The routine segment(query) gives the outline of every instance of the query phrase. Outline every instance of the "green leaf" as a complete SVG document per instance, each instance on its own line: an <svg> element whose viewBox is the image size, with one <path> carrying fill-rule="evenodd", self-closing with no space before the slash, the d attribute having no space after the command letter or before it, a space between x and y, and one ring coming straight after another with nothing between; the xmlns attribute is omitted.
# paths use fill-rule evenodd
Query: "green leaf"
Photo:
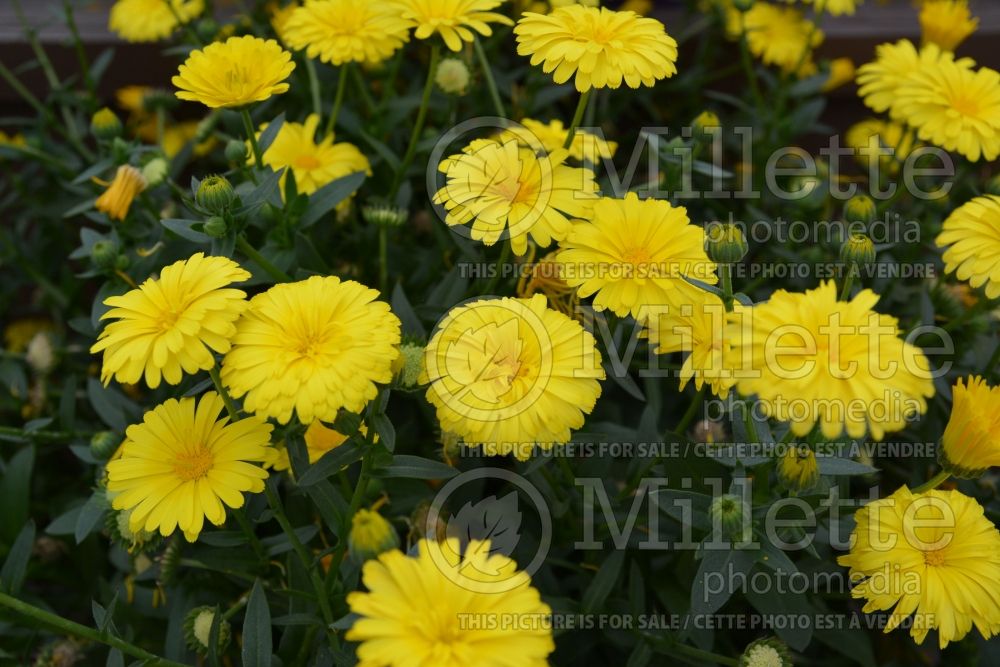
<svg viewBox="0 0 1000 667"><path fill-rule="evenodd" d="M390 419L383 413L377 413L371 419L372 425L380 440L384 447L390 452L394 451L396 436L395 429Z"/></svg>
<svg viewBox="0 0 1000 667"><path fill-rule="evenodd" d="M268 150L277 136L285 121L285 113L283 112L267 124L266 128L261 133L258 139L258 146L262 155Z"/></svg>
<svg viewBox="0 0 1000 667"><path fill-rule="evenodd" d="M314 192L309 198L309 203L299 222L299 228L306 228L316 223L323 216L358 190L366 177L365 172L355 172L331 182Z"/></svg>
<svg viewBox="0 0 1000 667"><path fill-rule="evenodd" d="M740 575L749 573L757 559L757 551L729 548L720 549L701 549L701 559L691 591L691 602L690 611L692 615L711 615L720 609L729 599L735 591L733 583ZM709 581L709 575L719 577L718 580Z"/></svg>
<svg viewBox="0 0 1000 667"><path fill-rule="evenodd" d="M878 469L868 465L848 459L828 456L817 456L816 461L819 472L824 475L863 475L877 473Z"/></svg>
<svg viewBox="0 0 1000 667"><path fill-rule="evenodd" d="M102 491L96 491L82 507L78 515L74 530L74 536L77 544L81 543L88 536L100 525L109 506L107 499Z"/></svg>
<svg viewBox="0 0 1000 667"><path fill-rule="evenodd" d="M35 534L35 523L30 520L25 523L13 544L0 571L0 591L16 597L23 584L34 544Z"/></svg>
<svg viewBox="0 0 1000 667"><path fill-rule="evenodd" d="M322 481L335 474L344 467L360 459L363 452L356 438L353 437L342 444L326 453L306 470L298 481L299 487L309 487Z"/></svg>
<svg viewBox="0 0 1000 667"><path fill-rule="evenodd" d="M258 578L253 586L246 609L243 627L242 662L245 667L270 667L272 651L271 617L266 596Z"/></svg>
<svg viewBox="0 0 1000 667"><path fill-rule="evenodd" d="M618 580L624 562L625 550L616 550L606 559L583 595L581 607L584 614L588 614L601 609L608 596L614 588Z"/></svg>
<svg viewBox="0 0 1000 667"><path fill-rule="evenodd" d="M162 219L161 224L167 229L173 232L183 238L196 243L203 244L212 242L213 238L205 234L192 228L193 225L201 225L201 221L185 219L174 219Z"/></svg>
<svg viewBox="0 0 1000 667"><path fill-rule="evenodd" d="M391 298L391 305L393 313L399 317L402 325L402 329L404 333L424 339L427 335L426 329L414 310L403 289L402 284L397 282L393 290Z"/></svg>
<svg viewBox="0 0 1000 667"><path fill-rule="evenodd" d="M29 517L30 486L34 461L34 445L28 445L19 450L6 464L3 476L0 480L0 507L3 513L3 520L0 524L0 537L4 543L12 543Z"/></svg>
<svg viewBox="0 0 1000 667"><path fill-rule="evenodd" d="M398 455L393 457L393 463L374 472L379 476L391 478L436 479L448 479L458 474L457 470L438 461L410 455Z"/></svg>
<svg viewBox="0 0 1000 667"><path fill-rule="evenodd" d="M113 430L120 432L124 432L128 425L128 420L121 402L110 387L105 387L96 378L88 378L87 389L88 398L94 410L105 424Z"/></svg>

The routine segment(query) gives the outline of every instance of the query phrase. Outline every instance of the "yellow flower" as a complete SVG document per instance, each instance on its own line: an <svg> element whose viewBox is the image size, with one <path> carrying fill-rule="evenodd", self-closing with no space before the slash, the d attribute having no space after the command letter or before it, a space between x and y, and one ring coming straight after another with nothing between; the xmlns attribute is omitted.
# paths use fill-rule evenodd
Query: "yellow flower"
<svg viewBox="0 0 1000 667"><path fill-rule="evenodd" d="M116 92L116 99L119 106L127 111L133 116L142 116L147 113L145 102L146 97L152 93L154 89L149 86L131 85L120 88Z"/></svg>
<svg viewBox="0 0 1000 667"><path fill-rule="evenodd" d="M826 92L834 90L853 81L855 76L856 71L854 63L852 59L848 57L841 57L831 61L829 67L829 77L823 85L822 91Z"/></svg>
<svg viewBox="0 0 1000 667"><path fill-rule="evenodd" d="M619 88L623 82L630 87L653 86L659 80L671 77L676 73L677 42L666 33L664 25L658 20L641 16L629 11L620 11L576 5L557 8L551 14L525 13L518 22L514 30L517 37L519 55L530 56L532 66L542 65L544 73L552 73L556 83L562 84L575 76L575 88L582 93L595 88Z"/></svg>
<svg viewBox="0 0 1000 667"><path fill-rule="evenodd" d="M238 508L244 504L243 492L259 493L263 490L267 472L254 463L264 461L268 454L272 426L257 417L250 417L230 423L228 416L218 417L225 407L222 398L214 392L206 392L196 404L195 398L170 399L145 414L143 422L129 427L118 457L107 464L109 496L113 495L112 507L117 510L130 510L129 527L134 533L143 530L169 536L179 527L189 542L197 540L206 519L214 525L225 523L225 507Z"/></svg>
<svg viewBox="0 0 1000 667"><path fill-rule="evenodd" d="M332 181L358 171L371 174L370 163L357 147L347 142L334 143L334 135L327 135L318 143L314 140L320 118L315 114L310 114L304 123L284 122L273 141L262 157L263 163L276 171L288 167L294 174L298 193L310 194ZM281 190L284 194L284 183L288 171L282 175ZM263 124L261 132L267 127Z"/></svg>
<svg viewBox="0 0 1000 667"><path fill-rule="evenodd" d="M486 455L503 455L513 452L520 460L528 459L535 444L545 450L570 439L570 430L581 428L602 390L598 381L605 378L594 337L568 316L547 308L541 294L529 299L483 299L454 308L442 320L425 350L425 379L430 383L425 397L435 406L442 430L459 435L470 446L481 445Z"/></svg>
<svg viewBox="0 0 1000 667"><path fill-rule="evenodd" d="M726 310L721 298L709 292L701 292L691 301L649 309L644 333L657 354L680 352L688 353L680 371L680 390L684 389L690 380L694 379L696 388L700 390L706 383L715 395L725 398L736 382L735 369L732 351L732 342L725 334ZM744 307L735 302L734 307L738 310Z"/></svg>
<svg viewBox="0 0 1000 667"><path fill-rule="evenodd" d="M446 184L435 194L434 204L443 204L447 211L445 222L450 226L471 224L471 238L492 247L507 233L514 253L520 256L527 251L529 234L537 245L543 248L565 237L571 226L570 218L589 215L598 190L593 173L590 169L565 166L566 151L559 151L550 155L537 155L533 150L519 146L518 141L475 140L460 153L442 161L438 169L446 175Z"/></svg>
<svg viewBox="0 0 1000 667"><path fill-rule="evenodd" d="M202 13L204 6L204 0L117 0L110 10L109 19L109 29L130 42L149 42L156 41L169 37L179 26L178 17L182 23L187 23ZM173 9L167 4L172 3Z"/></svg>
<svg viewBox="0 0 1000 667"><path fill-rule="evenodd" d="M556 259L557 251L549 253L536 262L533 261L533 253L526 259L524 266L528 268L522 274L516 287L516 295L521 298L529 298L536 294L542 294L546 299L550 307L572 318L577 317L580 301L576 289L566 284L561 275L561 266Z"/></svg>
<svg viewBox="0 0 1000 667"><path fill-rule="evenodd" d="M286 32L286 27L290 18L301 6L298 2L298 0L294 0L286 5L281 5L276 0L269 3L266 7L270 20L271 26L279 40L288 46L288 38Z"/></svg>
<svg viewBox="0 0 1000 667"><path fill-rule="evenodd" d="M868 107L879 113L889 111L894 120L907 120L900 112L897 102L897 98L901 91L908 87L910 76L923 70L932 68L940 62L953 61L955 56L933 44L926 45L919 50L908 40L904 39L894 43L885 43L876 47L876 59L859 67L856 79L859 86L858 93ZM971 68L974 64L971 59L964 58L957 61L958 66L965 69Z"/></svg>
<svg viewBox="0 0 1000 667"><path fill-rule="evenodd" d="M673 207L669 202L651 199L640 200L635 193L628 193L624 199L603 198L595 204L590 222L576 223L561 245L558 261L563 266L563 279L571 286L579 288L579 295L584 298L595 294L593 306L596 310L608 309L622 317L629 314L638 319L645 319L647 309L696 300L701 290L684 279L689 277L711 284L716 283L715 264L709 260L704 249L705 234L703 228L690 224L685 207Z"/></svg>
<svg viewBox="0 0 1000 667"><path fill-rule="evenodd" d="M855 513L857 525L852 534L850 554L838 557L838 564L850 568L851 581L857 582L852 591L852 597L866 600L865 613L890 611L884 632L894 630L914 613L910 635L920 645L930 630L937 630L940 649L965 637L974 625L986 639L1000 632L1000 534L975 500L953 490L915 493L903 486L889 497L871 502Z"/></svg>
<svg viewBox="0 0 1000 667"><path fill-rule="evenodd" d="M778 6L764 2L756 2L749 11L743 13L731 7L727 12L727 32L732 39L739 39L745 27L748 48L753 55L765 64L778 67L787 73L794 73L801 76L813 73L816 68L810 54L824 40L824 34L813 22L805 19L799 9Z"/></svg>
<svg viewBox="0 0 1000 667"><path fill-rule="evenodd" d="M971 161L976 162L982 157L989 161L995 160L1000 153L1000 72L985 67L975 70L962 66L949 58L913 73L899 89L893 107L896 115L917 129L918 137L949 151L956 151Z"/></svg>
<svg viewBox="0 0 1000 667"><path fill-rule="evenodd" d="M900 123L876 118L870 118L859 122L849 128L845 137L846 145L854 151L854 156L868 174L872 173L871 161L878 159L882 173L895 174L906 159L919 144L916 140L915 134ZM892 153L886 153L883 149L891 149Z"/></svg>
<svg viewBox="0 0 1000 667"><path fill-rule="evenodd" d="M1000 387L990 387L983 378L970 376L965 383L960 378L953 388L953 402L951 415L942 438L939 458L944 468L952 475L969 478L979 477L991 467L1000 465Z"/></svg>
<svg viewBox="0 0 1000 667"><path fill-rule="evenodd" d="M26 141L24 135L20 133L12 134L8 134L0 129L0 146L22 147L26 145Z"/></svg>
<svg viewBox="0 0 1000 667"><path fill-rule="evenodd" d="M113 220L124 220L128 213L132 203L136 196L146 188L147 183L140 170L130 165L120 165L117 170L114 179L108 186L104 193L95 200L95 208L104 213Z"/></svg>
<svg viewBox="0 0 1000 667"><path fill-rule="evenodd" d="M796 446L788 446L784 453L779 456L776 467L777 479L782 486L790 491L799 492L807 491L816 485L820 476L815 454L806 444Z"/></svg>
<svg viewBox="0 0 1000 667"><path fill-rule="evenodd" d="M857 6L862 4L864 0L801 0L806 4L813 4L817 12L826 12L833 16L850 15L854 14ZM794 0L784 0L787 2L794 2Z"/></svg>
<svg viewBox="0 0 1000 667"><path fill-rule="evenodd" d="M973 199L954 211L943 223L942 231L935 240L937 246L945 249L943 256L946 273L956 273L959 280L968 281L974 289L984 286L988 299L994 299L1000 296L1000 197L993 195L984 195Z"/></svg>
<svg viewBox="0 0 1000 667"><path fill-rule="evenodd" d="M135 384L143 377L151 388L159 387L161 377L174 386L181 381L183 372L191 373L212 368L215 363L212 352L225 353L230 349L230 339L235 332L234 323L246 306L245 293L226 286L251 278L250 274L225 257L206 257L201 252L163 268L158 279L149 278L138 287L122 296L108 297L103 303L112 308L100 318L117 320L106 327L90 351L94 353L103 351L102 380L106 385L113 376L121 383Z"/></svg>
<svg viewBox="0 0 1000 667"><path fill-rule="evenodd" d="M221 377L236 399L245 396L244 407L249 412L275 418L282 424L288 423L294 411L302 423L308 424L317 419L333 423L340 408L357 413L378 393L375 383L389 383L392 379L391 365L399 352L400 323L386 303L377 300L378 292L353 281L342 281L336 277L313 276L300 282L279 284L251 299L249 307L238 322L232 348L223 359Z"/></svg>
<svg viewBox="0 0 1000 667"><path fill-rule="evenodd" d="M311 423L307 429L304 438L310 464L314 463L319 460L322 456L345 443L349 438L335 429L328 427L317 419ZM273 466L276 471L282 471L290 469L291 465L288 451L285 447L278 450Z"/></svg>
<svg viewBox="0 0 1000 667"><path fill-rule="evenodd" d="M410 557L397 550L392 550L365 564L362 571L363 582L368 592L352 592L346 598L351 611L360 617L346 634L348 641L360 642L357 652L360 667L468 667L474 665L515 665L519 667L546 667L547 657L555 648L548 619L552 609L543 603L528 574L517 570L517 564L491 546L490 541L471 540L463 553L458 539L452 538L441 543L425 539L419 542L417 555ZM522 619L523 623L508 625L502 619Z"/></svg>
<svg viewBox="0 0 1000 667"><path fill-rule="evenodd" d="M875 440L881 440L886 433L904 429L909 418L926 411L928 399L934 392L928 361L920 349L900 339L896 318L871 310L880 298L870 290L863 290L849 301L838 301L835 282L827 280L816 289L797 294L778 289L768 301L729 316L730 325L740 330L734 344L739 364L737 390L746 397L756 394L764 413L789 424L795 437L806 437L818 422L823 436L831 440L846 432L850 438L862 438L867 430Z"/></svg>
<svg viewBox="0 0 1000 667"><path fill-rule="evenodd" d="M563 122L557 119L546 123L527 118L521 121L522 127L513 127L503 131L497 138L500 143L513 138L522 145L538 152L543 148L545 152L552 153L562 149L568 134L568 129L564 127ZM576 130L572 144L568 150L569 156L578 161L587 161L595 164L601 159L611 159L617 149L617 143L584 131Z"/></svg>
<svg viewBox="0 0 1000 667"><path fill-rule="evenodd" d="M966 0L925 0L920 9L919 17L922 33L922 40L923 44L933 43L945 50L952 51L977 29L980 19L972 17Z"/></svg>
<svg viewBox="0 0 1000 667"><path fill-rule="evenodd" d="M411 22L400 17L399 10L389 2L372 2L368 0L309 0L305 5L296 9L282 26L282 39L290 48L298 50L305 49L308 57L335 65L351 62L378 64L387 59L408 40Z"/></svg>
<svg viewBox="0 0 1000 667"><path fill-rule="evenodd" d="M463 42L472 42L475 37L474 32L487 37L493 33L489 23L512 25L513 21L502 14L490 11L502 4L504 0L392 0L400 17L416 25L414 36L418 39L428 39L438 32L449 49L456 52L461 51Z"/></svg>
<svg viewBox="0 0 1000 667"><path fill-rule="evenodd" d="M193 51L179 69L179 73L172 78L172 83L179 89L175 94L179 99L199 102L211 108L226 107L239 107L268 99L273 95L285 93L290 85L284 82L295 68L290 55L274 40L265 40L248 35L241 37L232 37L224 42L215 42L200 50Z"/></svg>
<svg viewBox="0 0 1000 667"><path fill-rule="evenodd" d="M187 121L167 126L164 130L161 147L168 158L176 157L186 145L197 137L200 123L196 121ZM197 157L209 154L217 143L214 137L209 136L202 141L194 145L192 149L192 154Z"/></svg>

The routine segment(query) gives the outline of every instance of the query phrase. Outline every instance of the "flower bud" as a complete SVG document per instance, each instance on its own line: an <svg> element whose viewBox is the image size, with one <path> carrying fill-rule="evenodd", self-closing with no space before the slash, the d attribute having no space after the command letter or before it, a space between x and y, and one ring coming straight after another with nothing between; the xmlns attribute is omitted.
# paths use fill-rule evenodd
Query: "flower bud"
<svg viewBox="0 0 1000 667"><path fill-rule="evenodd" d="M848 200L844 207L844 219L848 222L858 222L866 224L870 224L875 218L877 214L876 204L868 195L857 195Z"/></svg>
<svg viewBox="0 0 1000 667"><path fill-rule="evenodd" d="M91 119L90 129L93 135L100 140L111 140L120 136L122 129L122 124L118 117L111 109L104 107L94 113Z"/></svg>
<svg viewBox="0 0 1000 667"><path fill-rule="evenodd" d="M227 142L225 149L225 157L227 161L234 163L238 166L242 165L246 162L248 153L246 144L243 140L232 139Z"/></svg>
<svg viewBox="0 0 1000 667"><path fill-rule="evenodd" d="M424 369L424 346L412 343L403 343L400 348L400 354L393 362L392 370L400 385L407 388L416 386Z"/></svg>
<svg viewBox="0 0 1000 667"><path fill-rule="evenodd" d="M211 216L203 225L203 230L205 234L213 238L222 238L226 236L228 232L228 225L225 219L219 216Z"/></svg>
<svg viewBox="0 0 1000 667"><path fill-rule="evenodd" d="M861 267L873 264L876 258L876 253L874 245L871 239L866 235L859 233L853 233L843 244L840 251L840 260L851 266L859 266Z"/></svg>
<svg viewBox="0 0 1000 667"><path fill-rule="evenodd" d="M714 128L720 126L720 121L717 114L709 110L703 111L691 121L692 128L699 133L703 133L706 128Z"/></svg>
<svg viewBox="0 0 1000 667"><path fill-rule="evenodd" d="M742 260L748 251L748 245L743 233L734 223L711 223L707 231L705 245L706 253L713 262L724 264L738 263Z"/></svg>
<svg viewBox="0 0 1000 667"><path fill-rule="evenodd" d="M792 667L793 663L787 646L777 638L769 637L756 640L747 646L739 660L739 667Z"/></svg>
<svg viewBox="0 0 1000 667"><path fill-rule="evenodd" d="M120 254L115 258L114 268L119 271L125 271L130 265L130 261L128 257L124 254Z"/></svg>
<svg viewBox="0 0 1000 667"><path fill-rule="evenodd" d="M235 192L228 179L220 175L212 175L205 178L199 185L196 195L196 202L204 209L213 213L221 213L228 209L235 199Z"/></svg>
<svg viewBox="0 0 1000 667"><path fill-rule="evenodd" d="M361 563L377 556L382 552L398 547L399 543L398 535L390 523L376 511L364 509L359 509L352 519L351 527L348 538L348 545L349 553L356 562Z"/></svg>
<svg viewBox="0 0 1000 667"><path fill-rule="evenodd" d="M951 414L943 434L938 452L939 463L951 475L959 478L972 479L980 477L991 467L1000 465L1000 433L996 428L996 416L1000 414L1000 387L990 387L984 378L976 376L958 380L954 386Z"/></svg>
<svg viewBox="0 0 1000 667"><path fill-rule="evenodd" d="M167 175L169 166L166 160L161 157L156 157L148 162L142 169L141 172L147 183L147 187L153 187L161 183Z"/></svg>
<svg viewBox="0 0 1000 667"><path fill-rule="evenodd" d="M751 536L750 523L750 511L746 503L741 497L731 494L724 494L714 498L709 508L709 515L713 529L719 526L723 537L740 542L749 540Z"/></svg>
<svg viewBox="0 0 1000 667"><path fill-rule="evenodd" d="M778 482L789 491L798 492L806 491L812 488L819 481L819 472L814 452L806 445L791 446L778 460L776 469Z"/></svg>
<svg viewBox="0 0 1000 667"><path fill-rule="evenodd" d="M366 223L383 227L397 227L402 225L408 220L408 212L406 209L395 207L384 201L373 199L368 202L362 209L362 216Z"/></svg>
<svg viewBox="0 0 1000 667"><path fill-rule="evenodd" d="M469 69L465 62L458 58L445 58L438 66L435 76L435 83L446 93L460 96L465 94L467 88L470 80L470 74Z"/></svg>
<svg viewBox="0 0 1000 667"><path fill-rule="evenodd" d="M115 433L111 431L100 431L93 435L90 442L90 452L97 460L107 460L111 458L117 450L123 440Z"/></svg>
<svg viewBox="0 0 1000 667"><path fill-rule="evenodd" d="M25 354L25 359L29 366L37 373L45 375L51 370L54 365L55 357L51 339L49 333L45 331L40 331L34 335L28 344Z"/></svg>
<svg viewBox="0 0 1000 667"><path fill-rule="evenodd" d="M739 11L743 12L747 12L752 8L754 4L754 0L732 0L733 7Z"/></svg>
<svg viewBox="0 0 1000 667"><path fill-rule="evenodd" d="M118 256L118 249L117 245L114 241L107 239L103 239L95 242L91 248L91 259L96 267L103 270L108 270L114 268L116 260Z"/></svg>
<svg viewBox="0 0 1000 667"><path fill-rule="evenodd" d="M185 637L188 647L200 654L204 655L208 653L211 630L215 620L216 610L208 606L200 606L189 611L185 618L183 626ZM231 635L230 623L225 618L219 618L216 649L216 653L221 655L229 643Z"/></svg>
<svg viewBox="0 0 1000 667"><path fill-rule="evenodd" d="M112 510L107 513L106 526L113 542L125 547L131 553L140 552L149 547L159 547L159 534L155 532L150 532L143 529L135 530L131 528L130 521L133 510Z"/></svg>

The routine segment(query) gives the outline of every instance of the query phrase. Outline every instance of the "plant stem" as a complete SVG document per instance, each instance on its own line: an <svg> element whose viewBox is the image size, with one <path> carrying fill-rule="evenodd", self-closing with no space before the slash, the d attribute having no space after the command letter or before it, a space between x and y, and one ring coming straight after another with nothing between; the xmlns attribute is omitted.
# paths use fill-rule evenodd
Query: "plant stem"
<svg viewBox="0 0 1000 667"><path fill-rule="evenodd" d="M77 438L87 438L92 437L93 433L87 432L61 431L46 431L42 430L30 431L14 427L0 426L0 439L15 439L23 441L37 441L51 443L65 443Z"/></svg>
<svg viewBox="0 0 1000 667"><path fill-rule="evenodd" d="M737 667L739 663L736 659L720 655L685 644L677 643L670 647L683 656L694 658L698 660L733 667Z"/></svg>
<svg viewBox="0 0 1000 667"><path fill-rule="evenodd" d="M502 244L501 253L495 265L495 271L484 289L483 294L490 294L496 286L500 278L504 271L504 267L509 259L511 248L510 240L508 238L507 242Z"/></svg>
<svg viewBox="0 0 1000 667"><path fill-rule="evenodd" d="M324 134L329 135L334 132L337 119L343 104L351 62L346 62L339 68L338 79L338 83L332 110L327 122Z"/></svg>
<svg viewBox="0 0 1000 667"><path fill-rule="evenodd" d="M388 197L391 203L395 203L395 199L407 171L414 158L426 118L430 99L433 88L434 76L440 56L440 45L432 43L428 72L417 117L412 130L407 150L396 174Z"/></svg>
<svg viewBox="0 0 1000 667"><path fill-rule="evenodd" d="M388 270L387 251L388 231L386 225L380 225L378 237L379 245L379 280L380 290L383 296L388 295Z"/></svg>
<svg viewBox="0 0 1000 667"><path fill-rule="evenodd" d="M64 0L63 5L65 13L67 26L73 39L77 59L82 73L85 86L90 95L89 101L89 107L93 108L96 97L96 87L90 71L90 67L74 16L72 3L68 0Z"/></svg>
<svg viewBox="0 0 1000 667"><path fill-rule="evenodd" d="M851 291L855 277L854 274L857 266L852 263L848 266L848 270L845 276L844 281L840 295L839 300L843 302L849 300Z"/></svg>
<svg viewBox="0 0 1000 667"><path fill-rule="evenodd" d="M506 112L496 84L488 58L479 38L475 36L473 42L476 54L479 60L480 64L497 116L504 118L506 117Z"/></svg>
<svg viewBox="0 0 1000 667"><path fill-rule="evenodd" d="M243 121L244 129L251 146L256 168L263 168L262 154L258 143L256 133L253 126L253 122L248 108L245 107L241 109L241 116ZM250 171L251 178L256 185L257 182L253 167Z"/></svg>
<svg viewBox="0 0 1000 667"><path fill-rule="evenodd" d="M349 532L352 518L360 508L367 487L371 469L373 464L370 449L374 443L374 428L370 426L365 441L365 451L362 457L360 472L352 494L348 510L345 516L345 524L341 530L340 541L332 555L327 576L327 587L337 580L341 562L347 550L347 541L346 537ZM377 396L375 401L379 401L381 397Z"/></svg>
<svg viewBox="0 0 1000 667"><path fill-rule="evenodd" d="M728 263L719 264L719 273L721 285L721 290L723 293L723 298L724 306L727 312L732 311L733 303L732 270L732 265Z"/></svg>
<svg viewBox="0 0 1000 667"><path fill-rule="evenodd" d="M591 89L581 95L573 118L563 145L564 149L569 149L572 144L575 137L576 131L581 122L590 98L593 89Z"/></svg>
<svg viewBox="0 0 1000 667"><path fill-rule="evenodd" d="M950 477L950 473L945 470L942 470L929 480L928 481L912 490L913 493L924 493L936 488Z"/></svg>
<svg viewBox="0 0 1000 667"><path fill-rule="evenodd" d="M370 115L374 113L376 106L374 101L363 77L360 68L353 66L350 70L351 76L354 81L363 101L366 111Z"/></svg>
<svg viewBox="0 0 1000 667"><path fill-rule="evenodd" d="M93 628L82 625L22 601L5 593L0 593L0 605L6 607L23 616L39 622L49 627L66 634L105 644L139 660L147 661L151 665L157 665L163 667L186 667L181 663L175 662L158 656L115 636L109 635Z"/></svg>
<svg viewBox="0 0 1000 667"><path fill-rule="evenodd" d="M755 68L754 68L748 44L746 26L745 12L740 11L740 41L741 61L750 86L755 106L758 111L765 108L765 104L760 89Z"/></svg>
<svg viewBox="0 0 1000 667"><path fill-rule="evenodd" d="M218 363L209 370L210 376L221 398L222 398L231 421L234 422L239 419L239 411L230 395L222 383L219 373Z"/></svg>
<svg viewBox="0 0 1000 667"><path fill-rule="evenodd" d="M704 399L706 391L707 384L703 384L696 394L687 410L675 428L673 432L677 434L683 434L690 425L694 418Z"/></svg>
<svg viewBox="0 0 1000 667"><path fill-rule="evenodd" d="M291 282L292 278L286 273L276 267L259 253L256 249L251 246L244 236L240 235L236 239L237 248L242 252L252 261L262 268L273 279L277 282Z"/></svg>
<svg viewBox="0 0 1000 667"><path fill-rule="evenodd" d="M322 110L319 83L315 65L311 58L305 57L305 67L307 72L310 88L313 112L319 117Z"/></svg>

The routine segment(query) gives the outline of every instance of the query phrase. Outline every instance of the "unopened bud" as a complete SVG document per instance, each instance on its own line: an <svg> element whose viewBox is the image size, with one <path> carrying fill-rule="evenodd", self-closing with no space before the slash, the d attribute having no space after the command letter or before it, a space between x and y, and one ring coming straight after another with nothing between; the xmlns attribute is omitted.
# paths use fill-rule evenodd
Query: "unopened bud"
<svg viewBox="0 0 1000 667"><path fill-rule="evenodd" d="M122 131L122 124L118 117L111 109L104 107L93 114L90 126L92 134L97 138L103 140L111 140L119 136Z"/></svg>
<svg viewBox="0 0 1000 667"><path fill-rule="evenodd" d="M705 249L710 259L714 262L722 264L731 264L740 262L748 251L748 244L742 231L733 223L714 223L709 226L706 236Z"/></svg>
<svg viewBox="0 0 1000 667"><path fill-rule="evenodd" d="M212 175L205 178L199 185L196 195L196 202L204 209L213 213L221 213L228 209L235 199L235 192L230 182L222 175Z"/></svg>

